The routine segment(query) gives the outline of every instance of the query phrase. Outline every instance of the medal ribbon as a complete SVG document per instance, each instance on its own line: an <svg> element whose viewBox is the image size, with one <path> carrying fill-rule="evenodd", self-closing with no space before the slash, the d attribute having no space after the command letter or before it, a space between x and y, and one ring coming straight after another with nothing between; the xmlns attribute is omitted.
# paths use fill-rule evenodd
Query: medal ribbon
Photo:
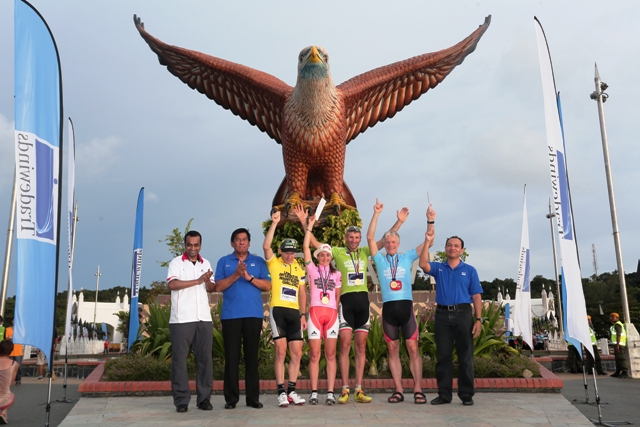
<svg viewBox="0 0 640 427"><path fill-rule="evenodd" d="M392 277L392 281L396 281L397 266L398 268L399 259L397 254L392 256L391 256L387 254L386 257L390 265L390 272Z"/></svg>
<svg viewBox="0 0 640 427"><path fill-rule="evenodd" d="M355 253L356 254L356 258L353 257L354 252L350 251L348 251L354 270L357 279L359 273L360 261L359 252L359 248L358 248Z"/></svg>
<svg viewBox="0 0 640 427"><path fill-rule="evenodd" d="M325 277L322 270L320 266L318 266L318 271L321 282L323 289L323 296L327 294L327 290L330 279L331 271L329 267L327 265L326 270L327 273Z"/></svg>

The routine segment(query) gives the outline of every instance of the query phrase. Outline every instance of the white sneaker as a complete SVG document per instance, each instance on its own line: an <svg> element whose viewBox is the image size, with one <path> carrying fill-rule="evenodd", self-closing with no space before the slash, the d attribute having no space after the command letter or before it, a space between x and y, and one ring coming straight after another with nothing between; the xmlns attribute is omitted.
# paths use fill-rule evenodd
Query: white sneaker
<svg viewBox="0 0 640 427"><path fill-rule="evenodd" d="M289 403L289 399L287 397L286 393L282 392L278 397L278 402L280 407L288 407Z"/></svg>
<svg viewBox="0 0 640 427"><path fill-rule="evenodd" d="M316 405L319 402L318 397L318 393L313 391L309 399L309 403L312 405Z"/></svg>
<svg viewBox="0 0 640 427"><path fill-rule="evenodd" d="M293 391L289 393L288 398L288 402L297 405L304 405L305 401L305 400L300 397L295 391Z"/></svg>
<svg viewBox="0 0 640 427"><path fill-rule="evenodd" d="M327 393L325 403L330 406L336 404L336 400L334 394L335 393Z"/></svg>

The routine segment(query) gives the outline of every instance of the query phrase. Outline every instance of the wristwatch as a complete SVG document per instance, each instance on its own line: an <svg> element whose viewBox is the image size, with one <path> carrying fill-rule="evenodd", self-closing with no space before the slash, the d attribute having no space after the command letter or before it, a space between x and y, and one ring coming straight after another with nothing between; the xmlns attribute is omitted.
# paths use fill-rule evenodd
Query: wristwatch
<svg viewBox="0 0 640 427"><path fill-rule="evenodd" d="M255 277L251 275L251 278L247 281L250 283L252 283L255 278Z"/></svg>
<svg viewBox="0 0 640 427"><path fill-rule="evenodd" d="M485 322L484 321L482 317L478 317L477 316L476 321L479 321L481 324Z"/></svg>
<svg viewBox="0 0 640 427"><path fill-rule="evenodd" d="M300 318L304 317L304 315L305 317L307 313L305 312L300 312Z"/></svg>

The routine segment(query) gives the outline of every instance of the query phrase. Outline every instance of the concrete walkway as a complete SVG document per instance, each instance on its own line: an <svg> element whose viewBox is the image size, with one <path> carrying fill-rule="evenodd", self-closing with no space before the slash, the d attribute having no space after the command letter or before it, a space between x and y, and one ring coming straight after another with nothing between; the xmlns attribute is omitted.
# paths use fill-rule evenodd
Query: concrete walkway
<svg viewBox="0 0 640 427"><path fill-rule="evenodd" d="M261 400L265 407L261 409L255 409L240 405L234 410L225 410L223 396L212 396L213 411L203 411L196 408L194 395L188 412L180 414L175 412L171 397L166 396L144 397L110 397L82 398L62 422L60 427L129 426L135 427L164 425L177 426L241 426L264 425L299 425L303 426L318 425L371 425L400 426L414 425L445 426L498 426L502 427L537 426L572 427L593 425L559 393L479 393L474 397L475 405L470 407L463 406L456 397L450 405L414 405L412 395L405 394L405 402L394 404L387 403L388 394L373 394L374 400L369 404L357 404L352 401L348 404L332 406L318 405L290 406L284 409L277 406L276 394L262 395ZM437 396L431 393L426 395L429 400Z"/></svg>

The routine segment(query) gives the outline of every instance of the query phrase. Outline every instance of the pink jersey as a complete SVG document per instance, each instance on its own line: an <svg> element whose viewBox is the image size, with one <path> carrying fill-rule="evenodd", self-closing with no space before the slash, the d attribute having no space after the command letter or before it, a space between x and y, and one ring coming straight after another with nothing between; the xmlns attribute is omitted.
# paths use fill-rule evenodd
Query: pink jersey
<svg viewBox="0 0 640 427"><path fill-rule="evenodd" d="M310 289L310 307L316 306L337 309L335 294L335 289L340 288L342 283L341 277L341 273L338 271L331 273L329 267L317 266L311 261L306 267L308 281ZM326 298L323 299L323 293Z"/></svg>

